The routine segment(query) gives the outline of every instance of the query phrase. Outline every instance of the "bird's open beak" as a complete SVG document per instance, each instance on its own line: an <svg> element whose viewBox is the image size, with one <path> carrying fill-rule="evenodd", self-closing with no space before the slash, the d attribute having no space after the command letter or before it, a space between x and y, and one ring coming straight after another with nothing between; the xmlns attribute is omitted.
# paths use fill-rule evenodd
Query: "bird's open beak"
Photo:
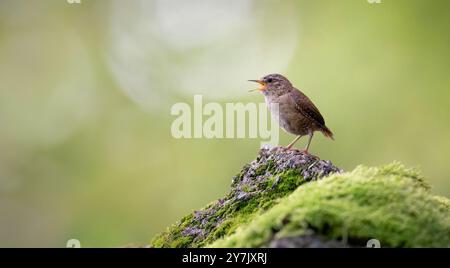
<svg viewBox="0 0 450 268"><path fill-rule="evenodd" d="M260 86L258 89L251 90L251 91L260 90L258 91L263 91L265 90L267 85L264 81L260 80L249 80L247 81L255 82L261 85Z"/></svg>

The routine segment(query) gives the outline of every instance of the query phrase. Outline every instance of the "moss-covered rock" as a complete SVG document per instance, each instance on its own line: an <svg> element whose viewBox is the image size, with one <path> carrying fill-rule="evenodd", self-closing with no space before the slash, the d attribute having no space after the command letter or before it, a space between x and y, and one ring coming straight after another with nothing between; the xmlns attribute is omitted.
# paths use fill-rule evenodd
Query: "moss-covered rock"
<svg viewBox="0 0 450 268"><path fill-rule="evenodd" d="M377 168L359 167L351 172L344 173L328 161L321 160L294 150L287 151L281 148L261 149L256 160L246 166L233 180L230 193L224 198L210 204L203 209L186 216L175 225L153 239L151 246L156 247L328 247L365 246L368 239L378 239L383 247L450 247L450 201L446 198L432 195L422 177L415 171L396 163Z"/></svg>

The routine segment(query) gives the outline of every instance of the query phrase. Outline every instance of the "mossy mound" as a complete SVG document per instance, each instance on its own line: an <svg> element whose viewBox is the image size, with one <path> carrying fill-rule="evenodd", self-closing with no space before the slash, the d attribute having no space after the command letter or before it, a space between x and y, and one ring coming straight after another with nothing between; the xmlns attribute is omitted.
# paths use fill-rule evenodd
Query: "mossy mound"
<svg viewBox="0 0 450 268"><path fill-rule="evenodd" d="M245 167L233 180L231 191L225 198L212 203L205 208L186 216L165 232L153 239L151 246L156 247L328 247L365 246L369 239L378 239L383 247L450 247L450 202L447 198L433 196L421 176L416 172L396 163L376 168L359 167L351 172L343 173L329 162L321 160L297 151L288 151L278 148L261 150L257 159Z"/></svg>
<svg viewBox="0 0 450 268"><path fill-rule="evenodd" d="M429 191L422 179L415 171L406 169L401 164L392 164L377 168L358 167L352 172L332 175L320 181L310 183L299 188L274 207L247 225L239 229L235 234L215 242L211 247L257 247L274 245L278 239L295 238L312 235L320 235L329 239L342 241L348 245L364 246L369 239L378 239L383 247L450 247L450 216L449 199L433 196Z"/></svg>

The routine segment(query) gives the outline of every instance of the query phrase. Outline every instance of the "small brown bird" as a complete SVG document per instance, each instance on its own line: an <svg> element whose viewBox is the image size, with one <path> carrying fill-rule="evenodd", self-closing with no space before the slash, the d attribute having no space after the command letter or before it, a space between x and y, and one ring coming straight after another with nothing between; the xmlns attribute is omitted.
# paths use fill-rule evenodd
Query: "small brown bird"
<svg viewBox="0 0 450 268"><path fill-rule="evenodd" d="M334 140L332 132L326 127L324 119L318 109L309 98L293 86L289 80L280 74L270 74L259 80L248 80L260 84L259 90L264 94L266 103L271 112L277 119L280 125L286 132L298 135L286 148L289 149L303 136L308 135L309 139L304 152L308 153L309 147L315 131L321 131L325 136Z"/></svg>

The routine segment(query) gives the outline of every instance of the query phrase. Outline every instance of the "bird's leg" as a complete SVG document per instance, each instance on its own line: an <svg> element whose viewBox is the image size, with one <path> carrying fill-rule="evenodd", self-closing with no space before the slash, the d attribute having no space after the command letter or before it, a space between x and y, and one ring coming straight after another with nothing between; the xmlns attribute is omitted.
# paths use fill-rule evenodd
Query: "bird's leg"
<svg viewBox="0 0 450 268"><path fill-rule="evenodd" d="M308 142L306 147L303 151L304 153L309 154L309 152L308 152L313 136L313 134L315 133L311 132L310 131L309 136Z"/></svg>
<svg viewBox="0 0 450 268"><path fill-rule="evenodd" d="M300 135L296 137L286 148L287 150L291 149L294 144L303 136Z"/></svg>

